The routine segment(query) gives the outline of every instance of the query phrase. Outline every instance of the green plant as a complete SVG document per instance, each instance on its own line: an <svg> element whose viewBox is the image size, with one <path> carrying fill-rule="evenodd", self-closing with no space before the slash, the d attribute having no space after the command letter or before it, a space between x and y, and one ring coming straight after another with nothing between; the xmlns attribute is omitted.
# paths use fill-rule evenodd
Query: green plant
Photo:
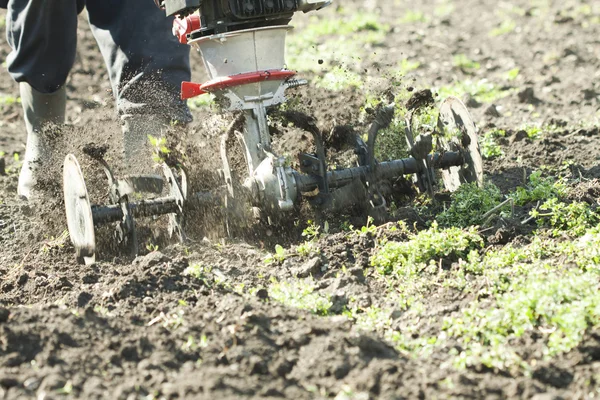
<svg viewBox="0 0 600 400"><path fill-rule="evenodd" d="M501 157L505 154L499 144L496 142L494 132L486 132L482 137L481 135L479 141L482 157L485 159L489 159Z"/></svg>
<svg viewBox="0 0 600 400"><path fill-rule="evenodd" d="M321 88L333 91L340 91L349 88L361 88L364 84L362 77L358 74L345 67L336 66L321 77L317 77L315 80L315 87Z"/></svg>
<svg viewBox="0 0 600 400"><path fill-rule="evenodd" d="M483 240L476 232L474 228L467 230L456 228L439 229L436 221L431 228L409 236L409 240L405 242L388 242L378 249L371 258L371 265L375 267L380 274L384 275L393 274L403 276L408 276L414 274L431 262L437 263L443 258L450 260L456 260L467 255L469 251L482 246Z"/></svg>
<svg viewBox="0 0 600 400"><path fill-rule="evenodd" d="M354 226L347 220L345 220L340 223L340 230L344 232L353 232L354 230Z"/></svg>
<svg viewBox="0 0 600 400"><path fill-rule="evenodd" d="M526 126L522 129L525 131L528 138L533 140L541 138L543 134L543 130L541 127L537 126Z"/></svg>
<svg viewBox="0 0 600 400"><path fill-rule="evenodd" d="M539 208L531 211L530 215L535 218L540 226L549 226L553 228L552 233L555 237L563 233L573 237L577 237L586 233L588 229L596 225L600 222L600 217L587 203L581 202L575 202L568 204L560 201L556 198L551 198L543 203Z"/></svg>
<svg viewBox="0 0 600 400"><path fill-rule="evenodd" d="M511 81L516 79L519 75L520 73L520 69L518 68L514 68L506 72L505 76L507 80Z"/></svg>
<svg viewBox="0 0 600 400"><path fill-rule="evenodd" d="M181 326L185 323L184 316L185 313L183 309L180 309L173 312L164 315L163 323L163 327L164 327L170 330L175 330Z"/></svg>
<svg viewBox="0 0 600 400"><path fill-rule="evenodd" d="M304 28L304 33L314 38L319 38L324 36L337 35L347 35L357 33L362 33L371 31L380 32L385 32L389 30L389 26L380 22L379 15L372 13L359 13L347 14L343 11L332 18L320 18L317 16L313 16L309 25Z"/></svg>
<svg viewBox="0 0 600 400"><path fill-rule="evenodd" d="M438 92L440 97L445 98L449 96L463 97L466 93L473 97L476 101L486 103L491 103L509 95L512 92L503 88L499 88L492 83L484 79L482 79L477 81L469 80L460 81L448 86L439 87Z"/></svg>
<svg viewBox="0 0 600 400"><path fill-rule="evenodd" d="M279 282L273 278L268 290L269 294L269 298L287 306L307 310L313 313L321 315L327 315L332 303L328 296L315 292L315 283L311 279L303 280L294 280L286 282Z"/></svg>
<svg viewBox="0 0 600 400"><path fill-rule="evenodd" d="M151 320L146 326L152 326L159 323L166 329L172 331L176 330L180 327L185 323L184 316L185 313L183 309L180 308L174 311L166 313L162 312L156 317Z"/></svg>
<svg viewBox="0 0 600 400"><path fill-rule="evenodd" d="M395 116L389 127L381 130L378 134L375 151L375 155L377 159L382 161L406 158L409 154L408 147L404 134L405 128L405 124L404 119L399 116Z"/></svg>
<svg viewBox="0 0 600 400"><path fill-rule="evenodd" d="M196 264L193 264L189 266L184 270L183 275L190 276L203 282L206 287L211 287L212 275L212 268L200 263Z"/></svg>
<svg viewBox="0 0 600 400"><path fill-rule="evenodd" d="M428 18L423 12L419 11L408 10L408 11L403 14L399 21L402 24L408 24L421 22L425 22L429 19Z"/></svg>
<svg viewBox="0 0 600 400"><path fill-rule="evenodd" d="M399 65L397 73L402 76L406 75L408 73L419 68L421 64L417 61L412 61L408 59L404 58L399 63Z"/></svg>
<svg viewBox="0 0 600 400"><path fill-rule="evenodd" d="M19 104L21 101L20 97L16 97L8 95L0 94L0 110L2 110L6 107L7 107L11 106L15 104ZM1 19L0 17L0 21L4 21Z"/></svg>
<svg viewBox="0 0 600 400"><path fill-rule="evenodd" d="M71 380L68 380L62 388L56 390L57 394L65 395L69 395L72 394L73 389L73 385Z"/></svg>
<svg viewBox="0 0 600 400"><path fill-rule="evenodd" d="M363 331L384 333L390 329L393 321L391 317L392 311L391 309L383 308L373 305L363 309L359 313L357 309L351 310L350 316L355 320L355 325L358 329Z"/></svg>
<svg viewBox="0 0 600 400"><path fill-rule="evenodd" d="M302 243L296 247L296 250L298 254L302 257L306 258L315 255L319 253L319 251L314 241L309 240Z"/></svg>
<svg viewBox="0 0 600 400"><path fill-rule="evenodd" d="M443 3L436 6L434 10L434 14L438 17L446 17L452 14L455 9L454 5L448 2L449 3Z"/></svg>
<svg viewBox="0 0 600 400"><path fill-rule="evenodd" d="M380 21L380 16L374 13L350 13L340 8L336 14L325 18L318 15L312 15L309 19L309 24L290 33L287 40L286 57L290 68L301 71L312 71L321 73L323 65L354 65L357 60L356 55L367 45L375 45L383 42L390 27Z"/></svg>
<svg viewBox="0 0 600 400"><path fill-rule="evenodd" d="M158 251L159 247L159 246L150 242L147 242L145 248L150 252L154 252Z"/></svg>
<svg viewBox="0 0 600 400"><path fill-rule="evenodd" d="M307 226L303 231L301 236L304 237L308 239L309 240L317 240L321 233L321 229L319 225L318 225L313 221L308 219Z"/></svg>
<svg viewBox="0 0 600 400"><path fill-rule="evenodd" d="M521 336L526 332L535 331L546 337L544 354L551 357L571 350L581 341L587 328L600 323L600 315L597 311L600 307L600 293L597 289L597 274L579 272L575 270L555 271L549 272L543 269L537 269L527 275L513 281L505 294L500 295L491 308L483 309L475 302L458 316L445 319L443 328L450 336L458 339L464 349L464 353L458 361L468 366L478 363L504 370L515 366L520 367L524 366L519 355L509 350L511 341Z"/></svg>
<svg viewBox="0 0 600 400"><path fill-rule="evenodd" d="M380 130L377 137L375 152L376 158L381 161L399 159L405 158L409 156L408 145L406 141L405 134L406 127L405 118L407 110L404 105L408 97L399 94L395 96L394 100L395 104L394 116L388 127ZM417 132L424 125L434 126L436 122L437 116L432 107L428 107L418 110L413 117L413 126ZM361 111L361 119L369 123L377 109L388 100L379 96L367 96L366 102ZM366 142L368 138L367 134L362 138ZM401 93L407 93L405 90Z"/></svg>
<svg viewBox="0 0 600 400"><path fill-rule="evenodd" d="M196 340L193 335L189 335L186 342L181 348L185 351L192 351L194 352L200 349L208 347L208 339L206 335L202 334L199 340Z"/></svg>
<svg viewBox="0 0 600 400"><path fill-rule="evenodd" d="M566 184L563 179L556 179L552 177L542 177L542 171L533 171L529 177L529 184L525 187L517 187L516 191L508 196L513 198L516 204L523 205L527 203L541 200L545 200L556 197L560 198L566 195L568 190Z"/></svg>
<svg viewBox="0 0 600 400"><path fill-rule="evenodd" d="M193 110L209 108L214 104L215 98L214 94L206 94L192 98L187 100L188 107Z"/></svg>
<svg viewBox="0 0 600 400"><path fill-rule="evenodd" d="M458 54L453 56L453 65L458 68L467 73L480 69L480 63L470 59L464 54Z"/></svg>
<svg viewBox="0 0 600 400"><path fill-rule="evenodd" d="M165 157L171 152L166 146L166 138L162 137L158 138L148 134L148 139L150 143L153 148L154 153L153 158L155 162L160 162L164 161Z"/></svg>
<svg viewBox="0 0 600 400"><path fill-rule="evenodd" d="M505 35L514 31L516 27L516 23L512 20L509 19L502 21L502 23L497 27L491 30L489 34L490 36L494 37L498 36Z"/></svg>
<svg viewBox="0 0 600 400"><path fill-rule="evenodd" d="M41 250L43 253L47 253L54 249L60 249L64 248L64 247L67 242L69 238L69 234L68 230L64 230L58 237L51 237L47 240L45 240L42 244Z"/></svg>
<svg viewBox="0 0 600 400"><path fill-rule="evenodd" d="M373 217L369 216L368 216L366 225L357 230L353 230L355 231L353 232L359 236L366 236L370 235L374 236L377 231L377 227L378 226L374 225L374 221Z"/></svg>
<svg viewBox="0 0 600 400"><path fill-rule="evenodd" d="M500 204L502 200L502 196L500 191L493 183L487 183L481 188L475 183L467 183L460 186L452 195L452 202L449 208L438 215L436 219L441 226L446 226L467 227L473 225L479 225L483 223L485 214Z"/></svg>
<svg viewBox="0 0 600 400"><path fill-rule="evenodd" d="M109 309L101 305L95 305L93 309L94 312L104 317L111 317L113 316Z"/></svg>
<svg viewBox="0 0 600 400"><path fill-rule="evenodd" d="M275 253L269 254L267 256L264 261L268 264L271 263L276 262L280 263L284 261L286 257L286 252L284 248L280 245L278 243L275 247Z"/></svg>

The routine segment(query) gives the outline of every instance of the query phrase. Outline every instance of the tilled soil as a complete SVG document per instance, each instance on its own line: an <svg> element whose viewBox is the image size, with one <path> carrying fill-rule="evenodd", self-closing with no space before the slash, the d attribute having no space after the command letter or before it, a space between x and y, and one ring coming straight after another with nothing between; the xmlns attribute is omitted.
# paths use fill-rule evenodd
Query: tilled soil
<svg viewBox="0 0 600 400"><path fill-rule="evenodd" d="M68 83L68 126L63 128L44 181L48 199L42 204L29 205L16 198L16 154L23 154L25 137L20 104L0 104L0 146L6 166L0 199L0 392L6 398L300 398L562 398L585 398L597 388L600 374L600 331L592 330L578 348L555 359L537 364L529 377L484 369L456 370L450 365L452 341L423 359L397 349L377 334L361 331L343 311L351 298L365 307L385 301L382 282L374 276L369 260L378 237L332 233L317 241L321 254L308 257L291 256L281 263L264 263L275 244L301 244L303 223L276 228L253 227L240 238L226 238L222 228L208 230L204 222L186 245L170 244L159 235L158 222L143 221L150 243L159 243L159 248L133 260L109 247L111 230L101 229L99 262L93 266L77 265L65 231L61 195L60 161L68 151L75 153L82 163L93 199L106 202L101 170L82 154L83 145L110 144L110 158L118 159L119 124L115 121L109 82L91 34L82 18L78 58ZM311 86L294 91L299 110L315 117L320 130L328 134L334 128L349 125L357 132L365 132L370 121L361 114L367 92L388 90L388 77L403 58L421 63L395 90L425 87L438 88L458 82L488 80L507 93L492 103L465 98L480 129L504 129L507 135L499 140L504 157L485 161L485 175L505 193L524 183L528 173L544 165L559 167L572 176L584 178L576 192L596 203L599 196L600 121L600 11L596 2L574 1L561 2L423 1L416 4L373 0L338 3L350 15L375 11L390 29L382 43L364 46L347 68L362 75L367 87L331 92ZM283 306L270 299L267 289L271 281L314 276L318 291L332 296L331 316L319 316L303 310ZM211 157L220 132L232 119L203 108L194 110L195 121L185 137L189 151L195 151L206 164L194 171L195 176L207 176L220 162ZM467 306L474 298L450 288L440 287L424 300L422 319L438 321ZM519 244L528 227L503 224L486 233L487 245ZM312 146L309 134L280 124L274 128L282 147L294 151ZM426 337L431 333L414 328L414 317L399 310L393 314L395 327ZM0 95L19 97L17 87L5 71L0 72ZM541 351L537 337L524 336L516 346L532 357ZM304 74L311 79L330 70L336 62L326 53L316 72ZM554 127L541 140L527 135L526 129L535 124ZM481 68L456 67L452 57L464 53ZM201 279L183 273L192 264L212 267ZM489 34L509 20L515 24L511 32L497 36ZM401 208L398 212L411 223L420 221L413 211ZM195 80L204 80L199 57L194 55ZM0 58L4 59L9 50L4 38L0 38ZM323 11L322 21L340 11L333 7ZM508 80L505 72L519 67L518 77ZM404 239L393 232L381 227L389 239ZM298 15L296 25L307 26L307 17ZM406 15L423 15L408 24ZM360 215L354 225L365 221Z"/></svg>

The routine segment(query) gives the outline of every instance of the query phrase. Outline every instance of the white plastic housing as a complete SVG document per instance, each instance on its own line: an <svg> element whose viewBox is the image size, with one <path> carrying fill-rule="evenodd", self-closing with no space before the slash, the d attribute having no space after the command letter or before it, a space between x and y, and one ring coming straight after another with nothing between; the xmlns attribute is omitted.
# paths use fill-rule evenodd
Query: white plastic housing
<svg viewBox="0 0 600 400"><path fill-rule="evenodd" d="M210 79L221 78L250 72L285 69L285 41L287 32L293 28L289 26L271 26L212 35L190 41L189 44L200 52ZM275 93L282 82L275 80L270 80L257 83L244 85L228 89L235 92L242 99L246 96L260 96L270 93Z"/></svg>

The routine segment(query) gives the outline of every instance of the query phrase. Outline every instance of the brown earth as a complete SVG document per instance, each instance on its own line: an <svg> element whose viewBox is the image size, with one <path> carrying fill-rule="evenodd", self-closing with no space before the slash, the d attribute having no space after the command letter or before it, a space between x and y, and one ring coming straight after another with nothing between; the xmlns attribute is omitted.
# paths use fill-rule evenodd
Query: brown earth
<svg viewBox="0 0 600 400"><path fill-rule="evenodd" d="M385 301L380 282L368 264L376 238L333 233L318 241L323 254L308 261L295 255L281 264L267 264L262 260L275 244L299 244L305 220L276 229L258 228L235 240L199 228L188 245L166 245L153 222L145 221L146 237L161 248L133 260L109 247L110 229L102 230L99 262L93 267L76 265L71 245L60 235L65 230L60 187L60 161L67 152L74 152L81 161L95 202L107 199L101 171L82 155L83 144L110 144L109 157L117 159L119 134L107 75L90 31L82 18L77 61L68 82L68 125L59 131L61 140L44 182L50 199L34 208L16 197L16 154L23 154L25 137L20 104L0 104L0 146L8 173L1 176L0 209L0 390L5 398L253 398L332 398L349 390L356 395L336 398L585 398L598 383L600 368L600 331L591 332L577 349L554 360L538 364L530 377L473 369L456 371L445 364L450 358L451 343L424 359L414 359L394 348L376 334L361 332L342 312L351 297L365 306ZM559 167L565 162L574 163L564 173L600 179L600 42L600 11L594 1L553 2L427 1L413 3L372 0L344 2L341 6L351 13L380 12L380 19L390 27L383 43L365 47L348 68L361 74L375 92L388 88L387 77L403 58L421 63L396 90L424 87L438 88L458 81L487 79L508 94L493 103L498 113L489 110L490 105L466 99L479 127L505 129L508 135L499 141L506 157L484 162L486 175L505 193L523 183L527 173L544 165ZM369 120L362 121L359 111L365 100L364 88L330 92L312 86L296 90L299 109L315 117L322 132L350 124L356 132L365 132ZM323 317L274 303L264 289L271 278L281 279L314 275L320 292L332 294L334 316ZM195 122L187 131L186 145L206 162L193 176L208 176L219 162L210 156L218 139L216 126L226 126L232 119L201 108L194 111ZM440 321L474 300L456 290L441 287L424 302L424 317ZM310 146L308 135L285 126L277 126L284 147L291 152ZM489 233L489 244L522 240L520 228L502 226ZM0 95L18 97L18 88L3 69L0 73ZM533 124L555 126L541 139L530 139L521 130ZM186 267L199 263L213 268L201 281L183 274ZM482 67L473 70L456 67L452 59L463 53ZM581 184L581 196L597 203L599 183ZM516 25L510 33L492 37L489 33L509 17ZM535 337L524 337L518 345L532 354L540 351ZM411 323L415 320L399 311L393 322L401 330ZM200 58L193 55L195 80L203 81ZM411 23L400 23L410 10L426 16ZM323 55L326 61L311 78L332 68L331 56ZM10 51L3 37L0 41L0 60ZM506 80L506 71L519 67L517 79ZM307 16L297 15L296 26L307 25ZM324 19L340 11L332 7L322 13ZM442 384L449 378L453 385Z"/></svg>

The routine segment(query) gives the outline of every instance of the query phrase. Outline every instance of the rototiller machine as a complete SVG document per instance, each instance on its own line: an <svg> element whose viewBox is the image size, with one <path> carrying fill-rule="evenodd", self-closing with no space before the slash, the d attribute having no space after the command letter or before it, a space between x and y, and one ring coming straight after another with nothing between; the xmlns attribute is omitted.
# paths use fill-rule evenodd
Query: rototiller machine
<svg viewBox="0 0 600 400"><path fill-rule="evenodd" d="M391 187L390 182L411 173L420 190L433 194L437 187L435 170L440 170L445 188L453 192L463 182L482 182L483 170L475 126L464 104L454 96L442 101L437 124L433 132L421 133L416 139L413 133L413 111L408 112L404 132L412 157L398 160L378 162L373 154L378 132L388 126L394 114L394 105L380 107L369 130L366 143L359 135L355 138L357 166L332 170L328 168L323 140L317 131L312 131L316 153L299 155L300 171L293 170L272 150L266 109L284 103L286 89L306 84L305 80L295 79L296 72L287 69L284 59L286 34L292 27L288 25L294 13L318 10L328 5L331 1L309 0L156 0L167 14L175 16L173 32L182 43L187 43L200 52L210 79L204 84L182 82L181 97L186 99L207 93L214 95L219 105L226 111L236 112L241 116L222 137L221 149L223 185L209 192L188 193L185 171L163 164L164 176L128 176L117 179L103 158L97 157L108 177L110 205L91 205L82 172L76 158L71 154L66 157L64 165L64 197L69 233L80 263L94 263L96 251L95 226L117 222L118 239L134 256L139 252L134 218L170 214L170 227L183 241L186 210L207 203L219 203L225 216L237 213L243 208L270 220L294 210L301 198L308 194L311 205L322 210L343 210L360 204L370 212L386 209L385 192ZM240 160L247 168L245 180L231 171L228 146L234 136L241 146L244 160ZM162 196L142 200L139 191Z"/></svg>

